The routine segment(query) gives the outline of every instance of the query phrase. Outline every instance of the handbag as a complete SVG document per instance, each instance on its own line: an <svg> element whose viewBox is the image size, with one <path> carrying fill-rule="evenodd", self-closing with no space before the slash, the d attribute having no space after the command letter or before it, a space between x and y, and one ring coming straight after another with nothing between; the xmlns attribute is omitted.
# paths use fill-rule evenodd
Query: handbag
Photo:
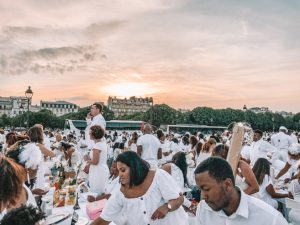
<svg viewBox="0 0 300 225"><path fill-rule="evenodd" d="M88 202L86 206L86 212L90 220L94 220L98 218L100 215L107 201L107 199L103 199L98 201L92 202Z"/></svg>

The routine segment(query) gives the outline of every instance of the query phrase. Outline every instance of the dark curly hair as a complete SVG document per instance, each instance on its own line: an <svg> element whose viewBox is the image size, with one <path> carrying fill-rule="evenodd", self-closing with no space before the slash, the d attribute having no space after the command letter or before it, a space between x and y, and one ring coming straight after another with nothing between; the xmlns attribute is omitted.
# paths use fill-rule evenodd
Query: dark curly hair
<svg viewBox="0 0 300 225"><path fill-rule="evenodd" d="M103 138L103 137L105 133L104 129L100 126L99 125L95 125L90 128L91 132L91 136L95 139L99 139Z"/></svg>
<svg viewBox="0 0 300 225"><path fill-rule="evenodd" d="M36 208L30 205L31 206L22 206L19 208L11 210L11 211L4 216L0 223L0 225L34 225L41 220L45 218L45 214L41 212Z"/></svg>

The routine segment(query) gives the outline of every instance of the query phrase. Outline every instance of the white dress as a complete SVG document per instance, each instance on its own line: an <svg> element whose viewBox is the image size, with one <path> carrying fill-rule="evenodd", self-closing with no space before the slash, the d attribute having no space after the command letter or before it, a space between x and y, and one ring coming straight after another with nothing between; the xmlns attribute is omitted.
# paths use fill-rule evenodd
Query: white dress
<svg viewBox="0 0 300 225"><path fill-rule="evenodd" d="M105 192L104 191L105 187L108 181L109 174L109 170L107 164L107 146L105 141L101 141L94 144L95 145L91 148L94 149L99 150L100 153L99 156L100 157L99 162L97 165L90 165L89 171L89 175L88 180L91 191L96 193L100 195ZM90 154L90 158L93 159L93 151L91 151Z"/></svg>
<svg viewBox="0 0 300 225"><path fill-rule="evenodd" d="M182 192L183 194L184 190L184 179L183 174L179 167L173 163L171 163L171 175L172 177L176 182L178 186ZM191 202L184 196L184 200L183 204L184 206L189 207L191 206Z"/></svg>
<svg viewBox="0 0 300 225"><path fill-rule="evenodd" d="M278 208L278 202L270 196L270 194L266 191L266 187L270 185L270 184L273 185L273 184L269 176L267 175L265 175L265 176L262 183L259 187L259 191L261 199L262 200L276 209Z"/></svg>
<svg viewBox="0 0 300 225"><path fill-rule="evenodd" d="M176 210L172 212L167 213L166 217L162 219L154 220L156 221L151 220L151 217L157 208L158 208L170 200L175 199L179 197L180 189L172 178L167 172L157 168L152 183L146 193L142 196L135 198L126 198L120 190L112 194L105 206L101 216L104 220L108 221L112 221L123 211L126 216L126 225L188 225L188 217L183 208L181 206Z"/></svg>

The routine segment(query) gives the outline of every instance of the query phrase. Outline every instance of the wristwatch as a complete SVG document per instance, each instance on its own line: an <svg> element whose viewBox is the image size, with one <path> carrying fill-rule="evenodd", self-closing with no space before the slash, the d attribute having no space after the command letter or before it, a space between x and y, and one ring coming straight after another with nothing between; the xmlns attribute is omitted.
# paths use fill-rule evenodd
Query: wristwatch
<svg viewBox="0 0 300 225"><path fill-rule="evenodd" d="M170 210L168 211L172 210L172 206L169 202L167 205L167 208Z"/></svg>

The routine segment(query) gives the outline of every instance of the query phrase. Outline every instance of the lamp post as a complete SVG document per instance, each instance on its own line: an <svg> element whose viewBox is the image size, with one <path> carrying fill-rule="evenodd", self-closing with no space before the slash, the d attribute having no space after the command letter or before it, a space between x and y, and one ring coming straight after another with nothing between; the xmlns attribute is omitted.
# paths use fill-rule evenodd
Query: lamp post
<svg viewBox="0 0 300 225"><path fill-rule="evenodd" d="M29 128L29 107L31 100L31 99L33 95L33 93L30 86L28 86L28 88L25 93L25 95L27 99L27 104L28 102L27 107L27 131Z"/></svg>
<svg viewBox="0 0 300 225"><path fill-rule="evenodd" d="M245 123L246 121L246 113L247 109L246 105L243 106L244 117Z"/></svg>
<svg viewBox="0 0 300 225"><path fill-rule="evenodd" d="M274 123L275 119L276 118L272 117L272 122L273 134L274 132Z"/></svg>
<svg viewBox="0 0 300 225"><path fill-rule="evenodd" d="M150 123L152 126L153 122L153 99L154 98L150 97L151 107L150 119Z"/></svg>

